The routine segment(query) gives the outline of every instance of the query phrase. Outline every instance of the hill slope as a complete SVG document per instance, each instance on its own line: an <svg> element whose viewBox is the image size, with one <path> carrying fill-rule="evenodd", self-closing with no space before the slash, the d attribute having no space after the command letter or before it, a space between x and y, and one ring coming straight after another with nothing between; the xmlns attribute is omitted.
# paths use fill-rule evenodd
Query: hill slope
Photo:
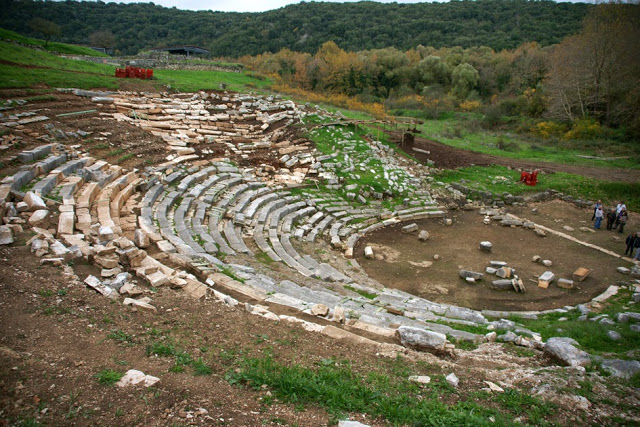
<svg viewBox="0 0 640 427"><path fill-rule="evenodd" d="M195 12L163 7L151 4L123 4L96 2L0 0L3 13L0 17L0 26L29 35L37 36L28 26L30 19L38 17L54 21L62 27L62 34L59 41L70 43L88 43L90 33L101 30L111 30L116 36L116 49L127 54L134 54L143 49L174 44L195 44L210 48L213 56L232 56L253 55L267 51L275 52L285 47L298 51L315 52L326 40L334 40L342 49L354 51L394 46L405 50L420 44L438 47L459 45L465 47L484 45L494 49L513 48L527 41L536 41L543 45L557 43L565 36L578 30L580 22L589 8L588 4L556 3L550 1L502 0L457 1L446 3L386 4L371 2L345 3L305 2L262 13Z"/></svg>

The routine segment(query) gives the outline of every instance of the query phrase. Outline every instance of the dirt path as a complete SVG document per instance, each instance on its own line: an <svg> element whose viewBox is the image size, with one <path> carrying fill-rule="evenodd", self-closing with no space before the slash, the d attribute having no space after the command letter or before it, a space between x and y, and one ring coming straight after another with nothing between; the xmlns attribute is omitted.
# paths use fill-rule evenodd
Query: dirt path
<svg viewBox="0 0 640 427"><path fill-rule="evenodd" d="M564 172L607 181L616 181L630 183L640 182L640 170L616 168L605 168L560 164L509 158L475 152L451 147L433 140L416 136L413 146L407 144L401 149L424 163L428 158L434 162L436 167L450 169L475 165L480 166L499 165L527 169L537 169L547 173ZM429 151L429 155L415 151L411 147ZM392 137L399 138L399 132L387 132Z"/></svg>

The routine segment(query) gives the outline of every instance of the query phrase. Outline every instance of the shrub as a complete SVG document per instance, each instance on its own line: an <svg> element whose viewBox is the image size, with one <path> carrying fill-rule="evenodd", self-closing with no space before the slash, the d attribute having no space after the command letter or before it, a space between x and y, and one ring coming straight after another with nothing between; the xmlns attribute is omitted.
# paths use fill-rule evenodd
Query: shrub
<svg viewBox="0 0 640 427"><path fill-rule="evenodd" d="M532 133L546 139L556 136L562 136L566 131L567 127L563 124L551 121L545 121L539 123L535 126L530 129Z"/></svg>
<svg viewBox="0 0 640 427"><path fill-rule="evenodd" d="M605 134L604 130L601 126L600 123L595 120L591 119L582 119L574 122L571 129L565 133L563 137L568 140L573 139L593 139L601 137Z"/></svg>

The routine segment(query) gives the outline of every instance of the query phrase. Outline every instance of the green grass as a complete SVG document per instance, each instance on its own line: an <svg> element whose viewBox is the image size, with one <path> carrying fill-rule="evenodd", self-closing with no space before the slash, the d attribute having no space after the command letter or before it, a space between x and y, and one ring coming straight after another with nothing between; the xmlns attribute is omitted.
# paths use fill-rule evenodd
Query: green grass
<svg viewBox="0 0 640 427"><path fill-rule="evenodd" d="M107 335L107 338L111 339L118 342L125 344L130 344L134 342L134 340L132 336L119 329L115 330L114 330ZM104 322L107 323L111 323L109 322Z"/></svg>
<svg viewBox="0 0 640 427"><path fill-rule="evenodd" d="M99 372L96 376L99 383L103 385L112 386L120 380L124 374L120 372L110 369L106 369Z"/></svg>
<svg viewBox="0 0 640 427"><path fill-rule="evenodd" d="M465 186L482 191L489 191L497 195L507 192L513 195L523 195L540 192L550 189L556 190L573 197L585 200L596 200L601 199L608 206L620 200L624 200L630 210L640 210L640 183L626 183L606 181L601 181L579 175L560 172L551 174L538 174L538 184L534 187L529 186L519 183L520 172L501 166L493 165L488 167L474 166L453 170L442 170L434 177L439 181L447 183L459 182L462 178L466 181Z"/></svg>
<svg viewBox="0 0 640 427"><path fill-rule="evenodd" d="M31 87L46 84L52 87L98 88L117 89L123 84L131 81L127 79L119 79L114 77L115 67L108 65L69 59L57 56L45 51L32 49L5 41L0 41L0 58L14 64L0 64L0 73L3 77L0 81L0 88L14 88ZM244 73L213 71L163 70L154 70L155 80L143 82L149 85L150 89L161 88L169 84L172 89L180 91L195 91L209 89L218 89L220 83L225 83L228 89L238 91L250 89L263 90L271 85L271 80Z"/></svg>
<svg viewBox="0 0 640 427"><path fill-rule="evenodd" d="M269 354L258 358L244 357L235 367L227 373L226 378L230 383L246 385L258 390L265 384L272 392L274 397L284 402L297 405L314 404L322 406L335 418L351 413L365 413L375 418L381 418L394 425L413 425L417 426L436 425L491 425L494 421L498 425L507 424L509 418L505 418L501 412L463 396L458 396L457 403L448 405L440 401L442 395L456 393L441 377L426 386L420 386L407 380L407 374L411 374L404 363L400 372L390 375L370 371L365 377L353 371L349 364L331 359L320 361L314 369L295 364L279 364ZM539 421L539 416L552 414L552 408L538 399L513 390L498 398L503 409L514 414L525 413ZM493 396L485 396L482 400L494 400ZM535 412L530 407L535 405Z"/></svg>
<svg viewBox="0 0 640 427"><path fill-rule="evenodd" d="M31 66L52 68L56 69L80 72L106 75L110 76L114 74L114 67L112 66L83 61L69 59L57 56L47 52L38 50L31 49L11 43L0 41L0 57L4 60L19 64Z"/></svg>
<svg viewBox="0 0 640 427"><path fill-rule="evenodd" d="M379 295L375 293L370 293L366 291L355 288L352 286L348 285L344 285L344 288L348 290L352 291L366 298L372 300L374 299Z"/></svg>
<svg viewBox="0 0 640 427"><path fill-rule="evenodd" d="M120 82L118 78L95 74L75 73L64 70L37 68L29 68L0 64L0 73L3 77L0 81L0 88L21 88L37 86L45 84L51 87L71 87L85 89L99 88L112 89L118 89Z"/></svg>
<svg viewBox="0 0 640 427"><path fill-rule="evenodd" d="M258 79L246 73L240 73L216 71L171 70L164 70L158 69L154 71L154 76L162 85L169 85L174 89L185 92L194 92L199 90L218 89L221 83L227 84L227 90L240 91L247 90L247 88L258 89L265 89L271 85L271 81L267 79Z"/></svg>
<svg viewBox="0 0 640 427"><path fill-rule="evenodd" d="M76 55L81 55L103 57L109 57L107 55L87 47L49 41L45 49L45 42L46 41L34 38L26 37L14 32L0 28L0 39L12 40L22 44L30 45L40 47L48 51Z"/></svg>
<svg viewBox="0 0 640 427"><path fill-rule="evenodd" d="M515 133L519 130L527 131L534 124L514 123L506 130L489 131L481 129L478 123L482 119L482 115L477 113L448 113L438 120L425 120L424 124L416 126L423 136L454 147L503 157L553 163L584 165L600 167L621 167L640 168L640 151L637 145L630 141L622 142L604 138L593 140L580 141L572 140L568 141L551 139L543 139L527 133L521 134ZM587 155L603 157L619 157L630 156L630 158L611 161L581 158L577 155ZM522 120L519 118L509 118L513 120Z"/></svg>
<svg viewBox="0 0 640 427"><path fill-rule="evenodd" d="M123 163L124 162L134 157L134 153L128 153L118 158L115 162L117 164Z"/></svg>
<svg viewBox="0 0 640 427"><path fill-rule="evenodd" d="M581 349L595 355L613 355L618 358L625 359L630 359L629 351L638 351L638 344L637 333L630 330L631 323L618 323L612 326L603 325L597 322L587 321L578 321L579 312L574 311L567 313L552 313L542 316L535 320L519 319L516 320L530 330L540 333L544 342L552 337L567 337L575 339L580 345ZM624 303L630 300L630 291L620 289L619 294L609 300L599 314L609 314L610 318L614 318L615 314L619 312L632 311L638 312L639 308L632 306L625 307ZM618 341L611 340L607 335L608 330L615 330L621 334L622 339ZM565 317L569 320L558 321L559 317ZM591 318L597 313L590 313Z"/></svg>

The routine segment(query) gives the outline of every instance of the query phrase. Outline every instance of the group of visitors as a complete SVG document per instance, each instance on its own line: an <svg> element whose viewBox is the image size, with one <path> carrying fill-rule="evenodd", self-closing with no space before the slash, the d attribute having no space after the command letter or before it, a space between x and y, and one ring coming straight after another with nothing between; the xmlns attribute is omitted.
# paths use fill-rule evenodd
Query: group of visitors
<svg viewBox="0 0 640 427"><path fill-rule="evenodd" d="M606 216L607 222L606 226L607 230L618 230L619 233L623 233L624 228L628 220L628 214L626 206L623 201L621 201L614 209L613 207L607 212ZM604 207L600 199L594 206L594 212L592 217L592 221L595 220L594 229L600 229L602 221L605 218Z"/></svg>
<svg viewBox="0 0 640 427"><path fill-rule="evenodd" d="M628 214L626 206L624 202L620 201L616 207L609 210L606 215L607 222L606 226L607 230L618 230L619 233L623 233L624 228L628 220ZM640 232L636 232L629 235L625 240L626 248L624 255L627 255L634 258L635 260L640 261ZM602 221L605 216L603 206L601 200L598 200L594 207L594 212L592 217L592 221L595 220L594 228L599 229Z"/></svg>

